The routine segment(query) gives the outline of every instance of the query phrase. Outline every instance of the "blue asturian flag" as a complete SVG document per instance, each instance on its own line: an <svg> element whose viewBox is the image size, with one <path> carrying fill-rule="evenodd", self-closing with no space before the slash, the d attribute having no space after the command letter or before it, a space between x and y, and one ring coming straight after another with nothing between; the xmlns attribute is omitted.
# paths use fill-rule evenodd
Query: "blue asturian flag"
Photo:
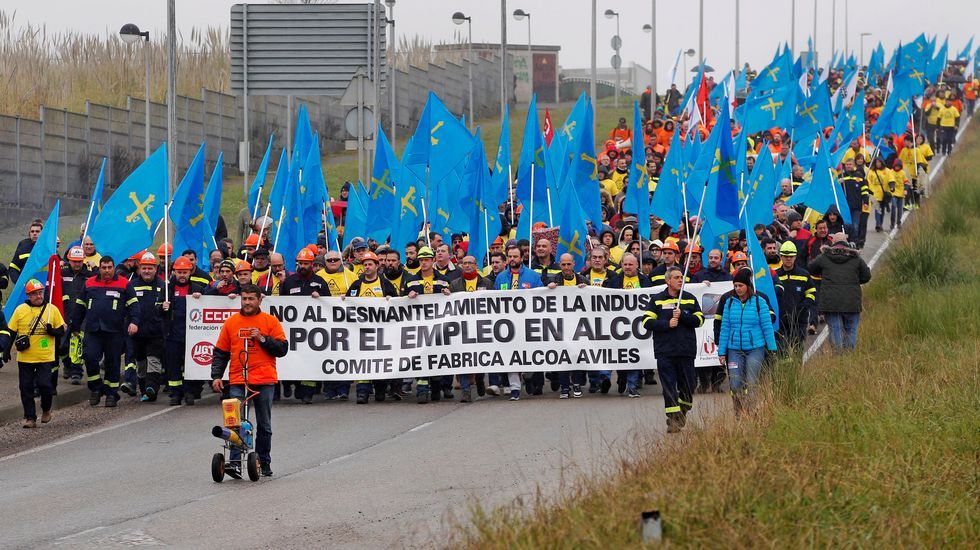
<svg viewBox="0 0 980 550"><path fill-rule="evenodd" d="M33 277L43 283L47 281L48 262L52 255L57 254L57 245L60 208L60 199L49 214L16 283L8 296L4 309L4 314L7 319L11 318L15 309L26 300L25 286Z"/></svg>
<svg viewBox="0 0 980 550"><path fill-rule="evenodd" d="M209 225L204 207L205 191L204 185L206 145L202 143L199 149L174 193L169 213L174 225L174 250L179 253L189 249L195 251L199 260L207 260L210 249L214 247L213 230Z"/></svg>
<svg viewBox="0 0 980 550"><path fill-rule="evenodd" d="M636 215L637 219L637 230L641 239L649 240L651 226L650 217L649 176L646 165L646 157L642 134L642 120L638 103L634 101L634 115L633 120L634 128L638 130L634 135L634 139L638 138L632 149L633 153L631 161L628 184L626 188L625 199L623 210ZM723 108L723 112L727 113L727 109Z"/></svg>
<svg viewBox="0 0 980 550"><path fill-rule="evenodd" d="M272 149L274 138L274 134L270 135L268 145L254 178L248 193L248 208L254 220L260 213L258 211L261 206L261 195L265 185Z"/></svg>
<svg viewBox="0 0 980 550"><path fill-rule="evenodd" d="M93 193L85 223L87 230L91 228L103 206L103 198L105 178L105 170L107 159L103 158L101 165L99 175Z"/></svg>

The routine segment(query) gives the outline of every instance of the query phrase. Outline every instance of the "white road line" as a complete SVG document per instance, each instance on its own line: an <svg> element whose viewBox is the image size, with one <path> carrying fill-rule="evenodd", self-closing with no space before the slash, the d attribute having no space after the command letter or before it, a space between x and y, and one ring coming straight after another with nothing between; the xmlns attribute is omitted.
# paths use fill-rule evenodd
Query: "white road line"
<svg viewBox="0 0 980 550"><path fill-rule="evenodd" d="M80 434L64 439L45 444L37 447L2 457L0 457L0 462L4 462L10 460L43 451L60 446L109 431L139 423L158 416L180 409L180 407L170 407L121 423L103 427L92 431Z"/></svg>
<svg viewBox="0 0 980 550"><path fill-rule="evenodd" d="M805 365L822 347L829 336L828 327L824 326L815 339L815 340L803 355L802 362ZM883 254L888 248L897 235L899 229L896 227L889 232L884 241L868 263L869 269L873 269ZM930 179L930 184L938 178L949 155L945 155L937 161ZM957 134L957 141L958 141L972 120L972 116L966 123L962 125ZM912 211L904 211L900 217L903 222L910 215Z"/></svg>
<svg viewBox="0 0 980 550"><path fill-rule="evenodd" d="M92 533L97 531L106 529L106 526L98 526L96 527L90 528L79 532L60 537L54 540L55 543L66 541L71 539L77 537Z"/></svg>
<svg viewBox="0 0 980 550"><path fill-rule="evenodd" d="M415 432L424 428L434 423L432 422L434 421L429 421L412 428L407 432Z"/></svg>

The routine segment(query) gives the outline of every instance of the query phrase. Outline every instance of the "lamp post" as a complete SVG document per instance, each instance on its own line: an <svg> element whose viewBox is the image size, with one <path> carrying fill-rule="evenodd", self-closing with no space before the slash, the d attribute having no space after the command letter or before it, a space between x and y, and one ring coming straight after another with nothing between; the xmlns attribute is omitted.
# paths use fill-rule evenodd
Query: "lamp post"
<svg viewBox="0 0 980 550"><path fill-rule="evenodd" d="M396 0L384 0L389 12L386 22L391 28L391 37L389 40L391 47L391 55L388 59L388 67L389 75L388 79L390 100L391 101L390 110L391 123L390 130L391 144L395 148L396 134L396 103L395 68L394 66L397 46L395 30L395 21L393 12Z"/></svg>
<svg viewBox="0 0 980 550"><path fill-rule="evenodd" d="M651 33L651 116L656 111L658 104L658 97L657 90L658 86L657 79L656 30L656 0L651 0L652 8L652 17L650 25L644 25L644 30Z"/></svg>
<svg viewBox="0 0 980 550"><path fill-rule="evenodd" d="M473 113L473 87L472 66L473 62L472 57L472 18L464 15L462 12L455 12L452 17L453 22L457 25L462 25L464 22L468 23L468 87L469 109L469 126L472 131L474 126Z"/></svg>
<svg viewBox="0 0 980 550"><path fill-rule="evenodd" d="M521 9L517 9L513 12L513 16L516 21L521 21L527 18L528 30L528 41L527 45L528 53L528 65L527 69L529 85L533 96L533 77L532 73L533 67L533 61L531 41L531 14Z"/></svg>
<svg viewBox="0 0 980 550"><path fill-rule="evenodd" d="M614 68L616 72L616 85L614 95L614 104L617 109L619 106L619 91L621 82L620 73L621 59L619 55L621 43L620 34L619 13L611 9L607 9L604 13L604 16L608 19L616 18L616 34L613 43L616 63Z"/></svg>
<svg viewBox="0 0 980 550"><path fill-rule="evenodd" d="M167 57L168 61L167 82L167 143L168 165L168 203L173 192L176 183L178 165L177 160L177 123L176 106L177 96L176 87L177 77L176 72L177 68L176 49L176 27L175 0L168 0L167 13ZM165 243L169 238L169 229L166 222L170 215L165 215Z"/></svg>
<svg viewBox="0 0 980 550"><path fill-rule="evenodd" d="M692 48L690 48L684 51L683 63L684 73L685 94L690 81L689 77L688 72L687 58L695 56L696 51Z"/></svg>
<svg viewBox="0 0 980 550"><path fill-rule="evenodd" d="M143 39L144 44L143 49L144 53L145 75L145 158L149 157L151 153L150 136L150 131L151 127L150 116L151 105L150 101L150 62L149 31L141 31L137 25L129 23L123 26L119 32L120 37L126 44L133 44Z"/></svg>
<svg viewBox="0 0 980 550"><path fill-rule="evenodd" d="M590 93L594 116L594 127L597 119L597 101L596 96L597 92L596 88L597 78L596 56L597 52L597 0L592 0L591 7L591 38Z"/></svg>
<svg viewBox="0 0 980 550"><path fill-rule="evenodd" d="M860 66L863 67L865 66L864 61L864 40L865 36L869 36L873 33L867 32L861 32L860 35Z"/></svg>

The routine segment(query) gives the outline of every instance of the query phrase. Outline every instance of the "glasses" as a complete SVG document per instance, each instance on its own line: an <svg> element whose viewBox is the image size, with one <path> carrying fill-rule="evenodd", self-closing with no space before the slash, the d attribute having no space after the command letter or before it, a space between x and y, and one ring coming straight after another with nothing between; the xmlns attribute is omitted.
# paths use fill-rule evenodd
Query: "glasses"
<svg viewBox="0 0 980 550"><path fill-rule="evenodd" d="M271 264L270 267L275 268L280 268L284 267L284 264Z"/></svg>
<svg viewBox="0 0 980 550"><path fill-rule="evenodd" d="M339 260L341 259L336 259L330 258L332 259L326 259L325 261L329 263L333 263L341 261Z"/></svg>

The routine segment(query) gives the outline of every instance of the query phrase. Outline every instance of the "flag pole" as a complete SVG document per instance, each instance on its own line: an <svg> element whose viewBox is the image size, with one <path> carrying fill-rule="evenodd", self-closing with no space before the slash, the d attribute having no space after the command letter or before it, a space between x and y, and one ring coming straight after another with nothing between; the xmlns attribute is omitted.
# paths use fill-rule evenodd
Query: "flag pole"
<svg viewBox="0 0 980 550"><path fill-rule="evenodd" d="M280 210L280 215L277 223L277 227L276 234L273 244L273 252L277 252L278 248L278 244L281 231L282 221L284 217L285 211L285 206L283 205ZM260 237L261 240L261 234Z"/></svg>
<svg viewBox="0 0 980 550"><path fill-rule="evenodd" d="M514 194L516 191L514 188L514 184L512 174L512 165L508 163L508 199L510 206L510 220L512 224L514 220Z"/></svg>
<svg viewBox="0 0 980 550"><path fill-rule="evenodd" d="M551 199L550 188L546 188L546 193L548 204L549 227L554 227L553 221L552 208L552 203Z"/></svg>
<svg viewBox="0 0 980 550"><path fill-rule="evenodd" d="M689 237L687 246L691 248L691 253L687 254L685 262L685 266L682 279L682 284L677 298L678 307L680 307L680 303L686 283L689 271L691 255L693 254L695 244L698 234L699 227L704 225L701 222L701 216L703 209L703 205L706 195L708 184L708 180L706 180L703 187L698 210L697 219L697 223L694 228L694 234Z"/></svg>
<svg viewBox="0 0 980 550"><path fill-rule="evenodd" d="M534 185L535 163L533 158L530 167L531 171L530 182L529 215L529 236L530 250L534 250L533 234L534 216L533 218L534 195ZM530 265L530 253L527 260L529 268Z"/></svg>
<svg viewBox="0 0 980 550"><path fill-rule="evenodd" d="M426 207L426 203L425 199L420 199L422 205L423 215L423 230L426 241L429 247L431 248L431 241L429 235L430 231L428 225L428 221Z"/></svg>
<svg viewBox="0 0 980 550"><path fill-rule="evenodd" d="M486 254L484 264L484 269L489 262L490 247L489 234L488 217L487 212L485 206L483 209L484 226L486 238L485 237L486 250Z"/></svg>
<svg viewBox="0 0 980 550"><path fill-rule="evenodd" d="M164 249L165 255L169 245L169 214L170 202L168 202L164 211L164 229L165 233L164 238ZM169 297L169 261L164 261L164 273L165 295Z"/></svg>

